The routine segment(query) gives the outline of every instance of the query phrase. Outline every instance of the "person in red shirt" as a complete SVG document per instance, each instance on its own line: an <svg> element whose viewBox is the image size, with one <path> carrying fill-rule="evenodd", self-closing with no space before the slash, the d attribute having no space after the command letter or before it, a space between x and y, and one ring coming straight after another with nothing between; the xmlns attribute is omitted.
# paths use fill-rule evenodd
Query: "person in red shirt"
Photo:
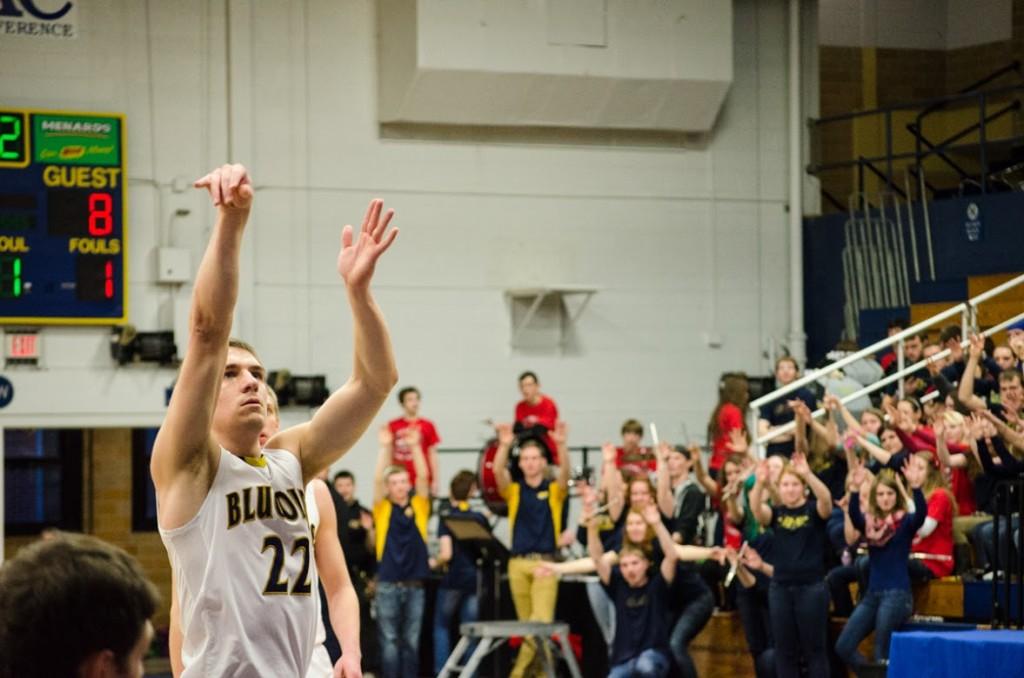
<svg viewBox="0 0 1024 678"><path fill-rule="evenodd" d="M413 465L412 447L414 434L413 430L418 431L420 443L425 453L428 467L429 483L431 494L437 495L437 449L440 439L435 426L432 421L419 416L421 396L417 387L403 387L398 394L398 400L403 410L403 415L387 423L393 437L392 449L393 463L405 467L409 474L411 484L415 487L416 471Z"/></svg>
<svg viewBox="0 0 1024 678"><path fill-rule="evenodd" d="M944 577L952 574L954 567L953 517L956 513L956 503L931 455L925 452L919 452L912 455L907 468L908 480L913 486L920 483L927 501L927 518L915 536L911 548L911 559L908 564L911 578L918 581Z"/></svg>
<svg viewBox="0 0 1024 678"><path fill-rule="evenodd" d="M712 449L712 454L708 465L712 476L716 478L719 470L728 456L734 452L730 444L734 431L746 431L744 415L749 399L749 385L746 375L739 373L724 374L719 384L719 401L709 420L708 429L708 436Z"/></svg>
<svg viewBox="0 0 1024 678"><path fill-rule="evenodd" d="M637 419L627 419L620 428L623 441L622 446L616 448L616 467L632 476L652 473L657 470L657 458L651 449L640 444L643 438L644 430L643 426Z"/></svg>
<svg viewBox="0 0 1024 678"><path fill-rule="evenodd" d="M975 479L981 472L980 463L965 441L966 425L964 418L959 412L949 410L933 421L933 430L935 437L935 449L937 457L942 467L949 469L950 483L957 508L957 515L963 517L973 516L977 509L977 505L974 485Z"/></svg>
<svg viewBox="0 0 1024 678"><path fill-rule="evenodd" d="M531 371L525 371L519 377L519 388L523 398L516 406L514 430L518 437L522 439L533 436L542 440L549 452L553 463L557 464L557 446L549 435L550 431L554 430L558 417L558 409L553 399L541 393L539 381L535 373Z"/></svg>

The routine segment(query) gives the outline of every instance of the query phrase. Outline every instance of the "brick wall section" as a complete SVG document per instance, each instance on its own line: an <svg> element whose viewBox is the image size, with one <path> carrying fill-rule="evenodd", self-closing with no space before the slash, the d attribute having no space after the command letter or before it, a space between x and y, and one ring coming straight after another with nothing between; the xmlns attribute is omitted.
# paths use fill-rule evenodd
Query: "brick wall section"
<svg viewBox="0 0 1024 678"><path fill-rule="evenodd" d="M97 429L93 432L92 443L93 498L93 518L92 533L99 537L123 548L138 559L147 575L161 592L162 604L153 623L158 628L166 627L170 600L171 572L166 552L157 532L132 533L132 484L131 429Z"/></svg>
<svg viewBox="0 0 1024 678"><path fill-rule="evenodd" d="M946 52L938 50L898 49L877 48L876 52L877 62L877 105L881 107L943 96L946 92Z"/></svg>
<svg viewBox="0 0 1024 678"><path fill-rule="evenodd" d="M861 49L855 48L822 46L819 51L820 87L820 103L821 117L846 113L862 107L862 74ZM840 122L822 126L817 132L814 151L821 163L850 158L852 153L852 128L850 122ZM851 170L839 170L823 173L820 178L822 188L843 202L853 190L855 172ZM823 211L832 211L828 204L823 202Z"/></svg>
<svg viewBox="0 0 1024 678"><path fill-rule="evenodd" d="M877 48L875 52L877 79L875 93L878 107L933 98L955 93L1017 59L1024 62L1024 0L1015 0L1013 7L1013 38L1009 41L974 46L951 50L925 50ZM852 47L820 46L819 51L820 77L820 108L822 117L863 109L861 48ZM815 160L821 164L854 159L852 124L843 122L828 125L818 130L815 149ZM844 203L856 185L856 173L853 169L824 173L820 176L822 188ZM994 87L1007 86L1021 81L1019 77L1008 75L993 83ZM823 201L823 212L834 211L827 201Z"/></svg>
<svg viewBox="0 0 1024 678"><path fill-rule="evenodd" d="M990 75L995 71L1008 65L1014 60L1013 41L1008 41L972 46L946 51L946 93L953 94ZM1001 87L1013 84L1017 79L1011 75L1005 75L987 87Z"/></svg>

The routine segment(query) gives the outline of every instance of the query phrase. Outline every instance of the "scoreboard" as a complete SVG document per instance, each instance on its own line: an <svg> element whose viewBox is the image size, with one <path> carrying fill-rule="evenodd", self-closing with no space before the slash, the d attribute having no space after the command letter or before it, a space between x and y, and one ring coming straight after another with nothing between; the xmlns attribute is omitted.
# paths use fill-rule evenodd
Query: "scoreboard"
<svg viewBox="0 0 1024 678"><path fill-rule="evenodd" d="M11 109L0 108L0 324L121 324L126 317L125 243L126 231L124 203L125 177L124 139L125 127L123 115Z"/></svg>

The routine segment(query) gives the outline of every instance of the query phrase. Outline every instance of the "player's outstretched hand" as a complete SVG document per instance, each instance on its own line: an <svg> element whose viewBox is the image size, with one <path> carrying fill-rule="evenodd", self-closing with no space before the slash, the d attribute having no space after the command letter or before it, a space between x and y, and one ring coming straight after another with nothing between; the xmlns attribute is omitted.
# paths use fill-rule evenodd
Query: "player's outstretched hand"
<svg viewBox="0 0 1024 678"><path fill-rule="evenodd" d="M254 194L250 178L245 167L240 164L225 164L197 180L193 184L195 188L204 188L208 191L215 206L225 210L247 210L251 208Z"/></svg>
<svg viewBox="0 0 1024 678"><path fill-rule="evenodd" d="M343 229L341 237L341 247L337 261L337 267L339 274L350 289L367 287L372 278L377 260L393 243L398 234L398 229L386 230L395 213L391 208L382 214L383 200L375 199L370 202L358 235L354 234L352 226L347 224Z"/></svg>

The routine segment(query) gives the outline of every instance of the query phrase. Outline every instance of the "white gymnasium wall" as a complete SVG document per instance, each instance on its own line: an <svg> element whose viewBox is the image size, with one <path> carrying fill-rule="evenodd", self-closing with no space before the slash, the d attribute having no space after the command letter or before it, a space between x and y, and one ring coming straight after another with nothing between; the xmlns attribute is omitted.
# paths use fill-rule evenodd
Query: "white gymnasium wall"
<svg viewBox="0 0 1024 678"><path fill-rule="evenodd" d="M378 195L398 211L399 240L379 266L374 289L392 330L402 384L416 384L424 391L424 414L436 421L446 446L479 447L487 433L480 420L511 417L519 371L534 369L570 424L573 445L614 439L623 418L657 421L664 439L701 438L721 371L769 372L765 351L787 335L788 280L786 198L786 2L734 1L734 82L713 133L705 138L649 143L581 143L566 139L484 141L452 133L445 140L381 138L376 113L376 23L371 0L309 0L288 3L186 0L173 2L80 2L78 40L51 43L17 37L0 41L0 105L125 112L128 128L130 320L142 330L181 326L190 290L156 285L153 248L158 244L189 248L197 265L214 215L204 196L173 187L228 159L249 164L258 189L247 245L235 333L255 342L268 367L327 375L331 386L341 385L351 367L351 325L334 265L340 227L360 219L368 199ZM0 414L0 426L155 425L163 416L164 391L174 372L144 365L117 369L108 357L108 329L47 327L42 333L43 360L39 369L4 369L16 388L15 401ZM548 284L592 285L600 289L577 321L568 350L512 351L505 289ZM361 477L365 497L376 448L371 431L343 461ZM442 459L444 478L474 459ZM381 423L398 411L391 399L378 419ZM306 411L285 411L286 423L306 417ZM721 348L708 347L708 334L721 338ZM180 207L192 213L171 218Z"/></svg>

